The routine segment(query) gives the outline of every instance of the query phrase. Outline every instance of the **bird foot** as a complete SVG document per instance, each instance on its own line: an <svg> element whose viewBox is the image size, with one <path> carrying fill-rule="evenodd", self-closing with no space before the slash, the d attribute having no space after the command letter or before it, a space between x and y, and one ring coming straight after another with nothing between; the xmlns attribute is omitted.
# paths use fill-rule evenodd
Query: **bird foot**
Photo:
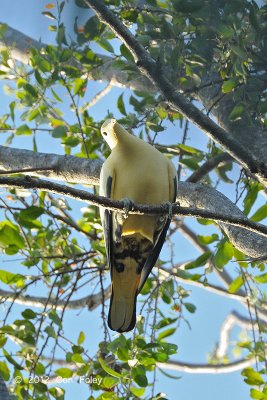
<svg viewBox="0 0 267 400"><path fill-rule="evenodd" d="M129 210L130 212L133 208L134 204L134 202L128 198L124 198L120 200L122 201L124 205L123 214L123 218L126 219L128 218Z"/></svg>
<svg viewBox="0 0 267 400"><path fill-rule="evenodd" d="M163 211L168 210L168 219L170 219L171 221L173 214L173 204L170 202L166 202L162 203L162 208L165 210Z"/></svg>

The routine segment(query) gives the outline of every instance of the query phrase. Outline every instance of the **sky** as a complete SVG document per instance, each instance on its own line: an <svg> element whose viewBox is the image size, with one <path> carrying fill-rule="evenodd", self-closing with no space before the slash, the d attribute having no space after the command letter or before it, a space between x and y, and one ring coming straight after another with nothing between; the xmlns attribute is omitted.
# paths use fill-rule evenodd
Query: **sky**
<svg viewBox="0 0 267 400"><path fill-rule="evenodd" d="M178 344L178 359L187 362L205 363L209 354L218 340L221 326L228 313L234 309L243 312L243 308L235 301L206 292L202 289L194 288L188 285L184 286L191 291L190 301L198 307L196 313L186 315L191 328L184 322L176 334L171 338L171 342ZM156 392L167 392L169 400L176 399L189 400L196 399L215 400L249 399L249 387L245 384L239 372L228 374L209 375L205 374L187 374L180 372L166 371L181 378L177 380L168 379L158 371L157 375ZM54 43L54 34L47 30L50 21L40 13L45 10L45 5L48 1L38 0L0 0L1 8L1 22L6 23L35 39ZM97 333L101 324L99 309L93 313L83 310L79 313L71 310L65 320L65 329L73 338L77 339L80 330L86 331L87 341L93 352L96 347L98 338ZM96 118L102 118L107 109L113 110L113 98L117 99L118 95L123 90L118 88L111 91L101 103L101 108L97 104L91 110ZM182 255L182 260L190 260L199 254L181 235L177 234L175 245L175 251ZM59 142L55 143L47 134L41 134L36 137L39 151L50 153L52 145L53 153L63 154L63 149ZM89 17L90 13L84 9L80 10L72 6L70 1L66 6L64 17L65 23L69 26L73 25L75 16L79 12L80 24ZM67 392L66 400L71 400L79 396L79 400L86 400L89 394L86 386L73 383L66 388ZM204 149L207 141L206 137L196 129L194 129L192 142L188 144L196 147L200 146ZM24 137L18 137L12 145L14 147L32 149L32 140ZM181 132L177 132L177 128L169 126L168 135L168 143L176 143L181 137ZM206 234L210 228L199 224L191 218L186 221L198 230L199 234ZM3 95L3 85L0 81L1 105L1 116L11 100ZM104 86L93 82L89 85L91 97ZM232 201L235 197L235 192L225 193ZM7 134L0 136L0 145L5 142ZM20 312L24 307L16 306L16 312ZM87 293L88 288L84 288L81 297ZM167 254L165 249L162 257ZM69 118L75 118L70 113ZM125 96L130 95L127 90ZM214 283L220 283L214 279Z"/></svg>

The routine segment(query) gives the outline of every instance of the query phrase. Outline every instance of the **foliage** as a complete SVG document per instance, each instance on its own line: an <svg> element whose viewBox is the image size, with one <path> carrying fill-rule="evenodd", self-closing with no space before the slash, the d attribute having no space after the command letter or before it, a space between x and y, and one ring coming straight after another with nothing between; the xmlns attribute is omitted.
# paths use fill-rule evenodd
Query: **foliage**
<svg viewBox="0 0 267 400"><path fill-rule="evenodd" d="M0 334L0 344L3 358L0 364L0 374L6 382L12 379L14 393L18 399L64 399L66 388L47 384L52 377L60 377L63 383L72 378L89 385L90 399L126 399L144 398L163 399L166 395L154 393L157 364L168 361L177 351L177 345L172 343L172 337L178 329L197 308L190 300L190 291L184 288L180 280L201 284L205 287L212 286L214 271L222 272L230 261L235 261L235 273L227 289L230 294L241 293L246 297L250 315L256 310L255 329L248 329L247 339L238 341L232 351L258 359L256 368L245 368L242 373L246 383L252 387L250 394L253 399L266 399L266 327L262 323L260 314L266 304L264 285L267 281L267 274L263 262L246 263L246 256L234 248L225 235L219 235L215 225L208 226L209 222L200 221L196 228L207 228L207 234L196 236L196 242L204 249L202 254L187 262L182 269L176 268L172 254L175 228L167 237L171 247L169 259L162 259L141 292L142 315L133 334L123 335L111 339L106 326L106 311L104 305L96 310L102 319L101 341L94 353L86 341L87 334L77 326L77 340L66 337L64 327L65 315L71 308L73 298L81 298L82 288L86 285L92 293L102 292L108 281L104 245L98 210L90 206L81 208L79 215L76 210L78 205L43 191L39 192L14 189L1 195L0 247L4 258L10 257L13 263L19 257L21 262L18 268L0 270L0 281L9 290L10 296ZM6 144L11 145L20 135L31 139L33 151L39 151L36 136L43 132L57 143L61 143L64 153L91 159L106 157L109 151L102 142L99 129L103 121L114 114L119 121L141 138L156 145L177 163L177 155L179 177L189 176L208 160L221 153L221 149L209 141L205 147L193 142L193 132L181 114L167 108L161 94L138 90L122 91L115 98L116 111L102 111L101 121L90 110L90 77L106 63L103 55L112 57L113 68L127 73L130 80L140 76L132 55L123 43L118 45L112 30L92 15L82 27L77 19L74 26L75 37L70 39L69 27L65 26L64 15L65 1L47 3L43 15L51 20L49 28L55 35L55 44L43 47L42 51L32 48L29 55L30 65L15 63L8 48L1 51L0 75L5 84L6 95L10 97L9 111L0 117L0 130L6 133ZM263 126L267 125L266 68L266 6L260 7L253 1L150 0L139 9L134 1L111 0L106 2L135 33L136 37L172 78L172 82L190 99L197 99L200 90L213 84L209 77L215 76L220 86L219 100L230 93L235 103L228 116L232 122L242 118L252 118ZM266 204L259 203L263 187L242 172L238 178L232 163L228 161L203 178L204 183L215 186L223 184L235 189L239 203L253 221L263 221L267 215ZM181 144L168 145L168 128L182 131ZM39 307L33 307L26 300L40 292L43 297ZM63 357L64 365L57 367L52 360ZM210 361L215 364L223 362L214 353ZM16 301L24 299L24 306L17 310ZM86 7L86 2L76 0L77 6ZM174 227L178 229L180 221L174 220ZM228 362L231 354L227 354L223 360ZM3 24L0 33L6 32ZM68 114L68 106L74 114Z"/></svg>

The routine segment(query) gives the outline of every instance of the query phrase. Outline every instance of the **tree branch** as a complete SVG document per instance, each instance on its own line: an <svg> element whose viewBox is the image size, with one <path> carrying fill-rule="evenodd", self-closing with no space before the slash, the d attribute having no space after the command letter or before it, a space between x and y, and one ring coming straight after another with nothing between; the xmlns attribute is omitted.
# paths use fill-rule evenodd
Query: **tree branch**
<svg viewBox="0 0 267 400"><path fill-rule="evenodd" d="M203 373L204 374L217 374L230 373L238 371L255 364L255 359L242 359L237 361L236 361L225 364L218 364L214 365L208 364L199 364L187 363L176 361L170 361L167 363L157 363L158 367L169 370L185 372L186 373L199 374Z"/></svg>
<svg viewBox="0 0 267 400"><path fill-rule="evenodd" d="M14 400L14 398L13 396L9 394L6 383L5 382L2 377L1 375L0 378L0 399L3 400Z"/></svg>
<svg viewBox="0 0 267 400"><path fill-rule="evenodd" d="M256 360L250 359L246 360L242 359L237 361L236 361L225 364L219 364L215 365L207 364L198 364L188 363L180 361L171 360L166 363L158 363L156 364L159 368L169 370L186 372L187 373L197 373L214 374L229 373L237 371L254 364ZM68 368L77 368L76 364L68 362L63 359L53 359L53 363L57 364L61 366L68 366ZM47 357L42 357L42 360L51 362L52 360Z"/></svg>
<svg viewBox="0 0 267 400"><path fill-rule="evenodd" d="M65 309L65 308L74 310L76 309L80 309L87 306L89 311L92 311L100 305L102 304L104 294L105 300L109 298L111 293L111 287L109 286L104 290L103 294L101 290L99 293L89 295L85 297L76 300L72 300L67 302L63 300L51 298L49 300L45 297L22 295L15 292L0 290L0 301L14 301L15 303L31 307L36 307L40 308L46 305L48 307L55 307L60 310Z"/></svg>
<svg viewBox="0 0 267 400"><path fill-rule="evenodd" d="M191 176L185 181L195 183L200 181L201 179L215 168L219 166L222 163L233 161L232 157L227 153L222 153L208 160L202 165L193 173L192 172Z"/></svg>
<svg viewBox="0 0 267 400"><path fill-rule="evenodd" d="M0 177L0 185L4 187L8 187L46 190L82 201L90 202L92 204L99 207L103 207L112 211L118 211L125 212L125 206L123 201L117 201L101 196L94 195L83 190L79 190L68 186L28 177L22 178L12 178ZM267 236L267 227L261 224L256 223L246 218L240 210L236 207L236 217L228 213L217 212L203 207L196 208L190 207L184 207L174 203L172 206L172 215L185 216L189 216L197 218L211 219L216 222L221 222L224 229L229 232L229 236L231 236L231 229L228 227L230 223L235 227L244 228L244 236L248 230L248 234L255 233L266 238ZM152 215L169 215L169 208L165 204L159 205L149 205L133 204L132 208L129 212L129 214L143 215L143 214ZM233 204L221 194L217 192L222 202L226 200L231 204ZM195 185L195 190L202 191L202 186L200 185ZM179 197L178 196L179 202L183 202L183 198ZM197 196L198 203L201 204L201 199ZM191 190L191 199L194 194Z"/></svg>
<svg viewBox="0 0 267 400"><path fill-rule="evenodd" d="M250 151L226 131L215 123L212 119L205 115L196 107L182 95L178 93L176 89L167 78L161 67L150 55L118 18L101 0L84 0L85 3L94 10L101 21L106 24L127 47L134 57L136 64L142 73L151 79L151 80L164 96L167 103L171 108L180 112L203 131L213 140L221 146L245 168L246 168L260 180L267 187L267 167L264 169L261 162L256 159Z"/></svg>
<svg viewBox="0 0 267 400"><path fill-rule="evenodd" d="M226 356L229 345L230 335L232 330L235 325L238 325L243 328L252 330L252 325L251 321L246 318L245 318L237 312L235 311L234 311L228 315L224 321L222 327L221 326L220 337L219 342L216 351L216 358L217 356L220 360L221 359ZM256 329L257 328L257 324L255 324Z"/></svg>
<svg viewBox="0 0 267 400"><path fill-rule="evenodd" d="M37 176L42 176L67 182L76 182L95 185L98 184L100 172L103 161L96 159L88 161L87 159L75 157L68 155L63 156L54 154L35 152L28 150L11 148L4 146L0 146L0 169L8 174L15 170L16 172L20 171L26 175ZM30 169L30 173L26 171Z"/></svg>

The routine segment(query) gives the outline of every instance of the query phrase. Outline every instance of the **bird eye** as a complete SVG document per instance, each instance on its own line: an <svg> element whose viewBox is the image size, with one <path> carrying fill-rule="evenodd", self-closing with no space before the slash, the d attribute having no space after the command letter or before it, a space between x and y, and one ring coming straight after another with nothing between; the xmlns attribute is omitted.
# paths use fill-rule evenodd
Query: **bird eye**
<svg viewBox="0 0 267 400"><path fill-rule="evenodd" d="M105 136L107 136L107 132L104 131L101 133Z"/></svg>

